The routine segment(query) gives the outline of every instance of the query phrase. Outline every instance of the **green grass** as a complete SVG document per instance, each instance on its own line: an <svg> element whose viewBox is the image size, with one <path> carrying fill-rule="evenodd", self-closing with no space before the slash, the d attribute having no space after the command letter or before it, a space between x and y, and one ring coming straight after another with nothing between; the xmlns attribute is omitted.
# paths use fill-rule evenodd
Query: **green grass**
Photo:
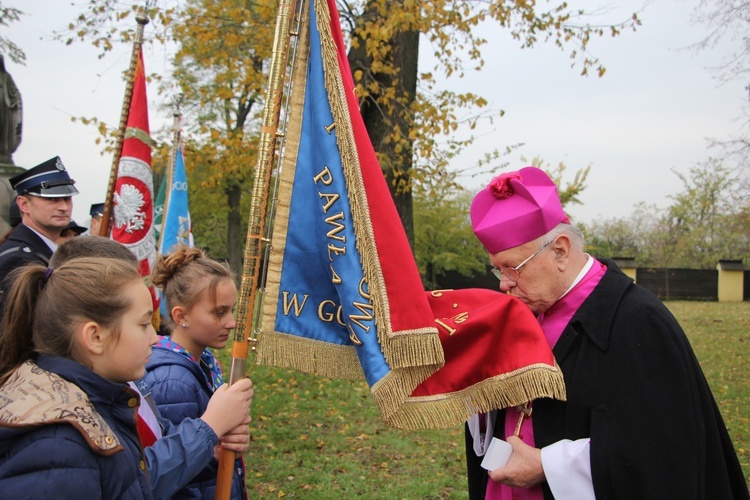
<svg viewBox="0 0 750 500"><path fill-rule="evenodd" d="M256 393L252 406L251 445L246 457L247 484L250 497L325 499L337 497L450 499L467 497L464 458L463 428L423 431L402 431L385 426L364 382L332 380L292 371L266 367L250 366L249 375L254 381ZM750 302L738 304L684 302L671 302L667 304L685 329L716 398L737 450L746 478L750 482L750 317ZM230 348L219 354L228 372Z"/></svg>
<svg viewBox="0 0 750 500"><path fill-rule="evenodd" d="M691 343L714 395L732 439L747 482L750 484L750 302L729 303L675 301L666 303L685 331Z"/></svg>

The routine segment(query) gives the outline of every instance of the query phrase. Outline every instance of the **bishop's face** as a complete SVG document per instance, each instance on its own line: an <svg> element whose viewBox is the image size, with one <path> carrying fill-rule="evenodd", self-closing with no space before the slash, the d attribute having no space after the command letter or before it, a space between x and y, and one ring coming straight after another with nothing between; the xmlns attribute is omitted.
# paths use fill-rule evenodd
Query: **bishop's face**
<svg viewBox="0 0 750 500"><path fill-rule="evenodd" d="M517 297L529 307L535 315L541 314L554 304L561 294L562 271L555 256L554 243L541 248L538 241L534 241L490 255L490 261L498 270L518 269L517 273L509 272L502 274L499 290ZM508 274L516 277L512 280Z"/></svg>

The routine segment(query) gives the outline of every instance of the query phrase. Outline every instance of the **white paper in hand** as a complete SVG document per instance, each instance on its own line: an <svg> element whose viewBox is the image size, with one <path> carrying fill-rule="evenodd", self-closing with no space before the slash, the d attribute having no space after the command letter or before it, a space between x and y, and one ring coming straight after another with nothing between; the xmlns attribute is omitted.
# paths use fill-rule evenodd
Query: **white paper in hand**
<svg viewBox="0 0 750 500"><path fill-rule="evenodd" d="M512 446L507 442L498 438L493 438L481 464L484 469L491 471L506 465L513 451Z"/></svg>

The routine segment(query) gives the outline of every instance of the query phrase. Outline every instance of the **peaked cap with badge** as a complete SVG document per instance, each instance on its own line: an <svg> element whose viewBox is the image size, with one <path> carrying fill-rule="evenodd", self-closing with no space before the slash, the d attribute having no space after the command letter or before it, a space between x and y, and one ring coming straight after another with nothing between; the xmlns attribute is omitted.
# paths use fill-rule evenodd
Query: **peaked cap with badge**
<svg viewBox="0 0 750 500"><path fill-rule="evenodd" d="M90 207L90 216L92 217L103 216L104 213L105 203L95 203L97 204L92 204Z"/></svg>
<svg viewBox="0 0 750 500"><path fill-rule="evenodd" d="M75 182L69 175L59 156L57 156L9 179L12 188L15 189L18 195L31 195L48 198L67 197L80 193L74 186Z"/></svg>

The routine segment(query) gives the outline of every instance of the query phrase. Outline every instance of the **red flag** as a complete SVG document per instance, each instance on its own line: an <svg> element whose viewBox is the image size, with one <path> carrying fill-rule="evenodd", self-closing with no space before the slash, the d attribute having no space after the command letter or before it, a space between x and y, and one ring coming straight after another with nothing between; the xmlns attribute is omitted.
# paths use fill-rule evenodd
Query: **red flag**
<svg viewBox="0 0 750 500"><path fill-rule="evenodd" d="M120 242L132 251L138 259L142 276L150 276L151 267L156 257L156 244L153 223L153 177L151 167L151 140L149 130L145 75L142 52L140 51L134 77L134 86L122 151L119 162L113 202L114 214L113 226L111 235L114 240Z"/></svg>

